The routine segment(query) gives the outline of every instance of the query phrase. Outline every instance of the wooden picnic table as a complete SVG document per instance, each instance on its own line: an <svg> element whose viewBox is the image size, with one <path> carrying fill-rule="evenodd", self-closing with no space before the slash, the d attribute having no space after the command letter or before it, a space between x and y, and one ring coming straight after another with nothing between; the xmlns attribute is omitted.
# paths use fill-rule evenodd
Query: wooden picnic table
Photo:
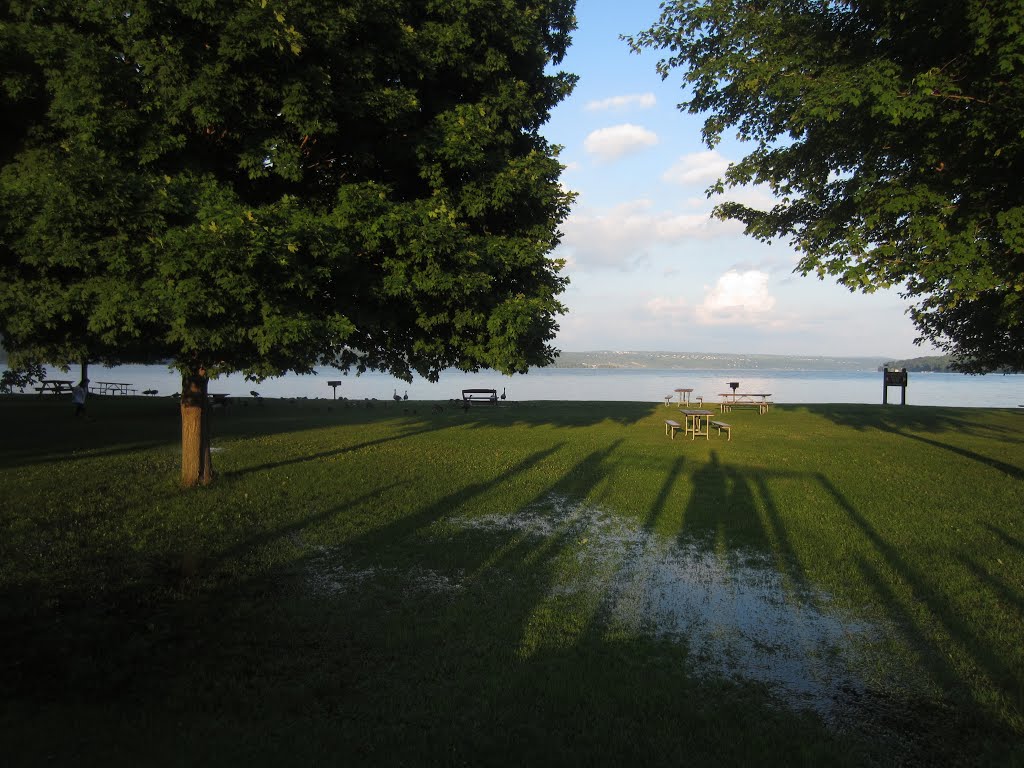
<svg viewBox="0 0 1024 768"><path fill-rule="evenodd" d="M35 388L40 397L47 392L57 395L64 393L71 393L73 388L73 380L60 380L49 379L40 381L40 386Z"/></svg>
<svg viewBox="0 0 1024 768"><path fill-rule="evenodd" d="M684 405L689 404L690 399L690 395L693 391L693 388L676 388L674 391L678 394L679 398L679 402L680 406Z"/></svg>
<svg viewBox="0 0 1024 768"><path fill-rule="evenodd" d="M725 412L730 410L734 407L756 407L761 415L767 412L771 403L766 399L771 396L771 393L739 393L735 391L731 393L718 393L721 399L720 406L720 411Z"/></svg>
<svg viewBox="0 0 1024 768"><path fill-rule="evenodd" d="M709 440L709 432L710 418L714 415L713 411L705 409L680 409L685 418L684 427L684 435L690 434L692 440L699 436L704 436ZM701 421L705 425L701 428Z"/></svg>
<svg viewBox="0 0 1024 768"><path fill-rule="evenodd" d="M116 394L127 395L136 391L132 388L132 383L117 382L95 381L95 387L91 388L96 394L105 395L112 395Z"/></svg>

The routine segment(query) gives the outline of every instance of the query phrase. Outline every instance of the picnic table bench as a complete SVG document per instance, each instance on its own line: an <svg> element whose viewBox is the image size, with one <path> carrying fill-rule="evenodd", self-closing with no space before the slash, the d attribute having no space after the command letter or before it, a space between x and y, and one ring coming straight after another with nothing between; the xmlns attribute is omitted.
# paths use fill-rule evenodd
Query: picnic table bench
<svg viewBox="0 0 1024 768"><path fill-rule="evenodd" d="M736 408L748 407L757 409L760 415L767 413L772 402L767 400L771 393L734 393L718 393L721 399L720 406L720 411L724 413Z"/></svg>
<svg viewBox="0 0 1024 768"><path fill-rule="evenodd" d="M722 430L725 430L727 434L727 441L731 441L731 425L721 421L710 421L710 426L715 427L718 431L718 435L721 435Z"/></svg>
<svg viewBox="0 0 1024 768"><path fill-rule="evenodd" d="M462 389L462 400L468 403L477 401L497 404L498 400L496 389Z"/></svg>
<svg viewBox="0 0 1024 768"><path fill-rule="evenodd" d="M113 395L117 394L126 395L133 394L138 391L133 388L131 383L119 382L96 381L94 387L90 387L90 391L102 395Z"/></svg>

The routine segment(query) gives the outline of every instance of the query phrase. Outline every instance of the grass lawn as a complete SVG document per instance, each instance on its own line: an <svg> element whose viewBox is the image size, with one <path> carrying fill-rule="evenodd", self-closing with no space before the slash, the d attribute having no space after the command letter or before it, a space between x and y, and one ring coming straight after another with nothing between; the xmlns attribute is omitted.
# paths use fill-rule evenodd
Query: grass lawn
<svg viewBox="0 0 1024 768"><path fill-rule="evenodd" d="M240 402L213 414L216 484L189 492L178 488L179 430L176 405L167 398L90 398L88 420L75 419L66 399L13 396L0 398L6 440L0 450L0 739L6 765L704 765L1024 765L1024 411L857 405L779 406L763 417L750 410L727 414L734 438L666 438L662 422L678 412L659 403L525 402L459 409L446 403Z"/></svg>

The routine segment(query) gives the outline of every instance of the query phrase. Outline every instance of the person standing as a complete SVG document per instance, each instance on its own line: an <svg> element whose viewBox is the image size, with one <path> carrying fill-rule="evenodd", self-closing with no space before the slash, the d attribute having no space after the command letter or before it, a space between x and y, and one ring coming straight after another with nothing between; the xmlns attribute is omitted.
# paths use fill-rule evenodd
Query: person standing
<svg viewBox="0 0 1024 768"><path fill-rule="evenodd" d="M82 379L72 390L72 402L75 407L75 417L85 414L85 403L87 392L88 379Z"/></svg>

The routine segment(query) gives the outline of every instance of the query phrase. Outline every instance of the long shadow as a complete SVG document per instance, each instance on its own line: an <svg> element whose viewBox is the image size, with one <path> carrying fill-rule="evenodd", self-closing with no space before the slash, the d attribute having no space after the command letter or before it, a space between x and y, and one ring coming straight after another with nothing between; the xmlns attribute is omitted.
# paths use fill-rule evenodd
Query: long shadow
<svg viewBox="0 0 1024 768"><path fill-rule="evenodd" d="M847 405L805 405L807 411L819 414L841 426L861 431L869 429L878 430L944 450L991 467L1015 479L1024 479L1024 468L953 444L947 441L929 438L919 433L932 433L946 435L964 434L998 441L1003 444L1022 444L1021 429L985 423L969 415L973 409L957 409L930 407L896 408L881 406ZM1022 417L1015 411L1008 411L1015 417Z"/></svg>
<svg viewBox="0 0 1024 768"><path fill-rule="evenodd" d="M1024 617L1024 592L992 574L975 561L959 555L956 559L970 572L974 575L978 582L987 585L992 593L997 596L1000 602L1012 608L1019 616ZM1021 703L1024 704L1024 694L1022 694Z"/></svg>
<svg viewBox="0 0 1024 768"><path fill-rule="evenodd" d="M706 465L692 475L693 488L682 517L682 524L678 537L681 543L693 540L708 542L719 549L743 546L768 553L787 541L783 535L773 544L759 513L753 485L757 485L767 505L771 505L771 495L762 479L751 482L749 473L722 463L718 451L713 450Z"/></svg>
<svg viewBox="0 0 1024 768"><path fill-rule="evenodd" d="M0 467L16 467L55 462L76 462L86 460L132 454L173 445L170 441L139 441L104 447L76 447L65 449L54 447L50 449L31 450L19 449L0 450Z"/></svg>
<svg viewBox="0 0 1024 768"><path fill-rule="evenodd" d="M938 622L953 640L989 678L989 682L1020 708L1024 705L1024 696L1018 671L1009 666L998 654L980 642L973 627L961 618L958 609L933 589L926 575L906 562L894 547L883 539L870 523L825 476L819 474L817 479L820 484L882 557L885 562L912 591L916 599L925 601L933 618ZM931 664L942 671L946 682L957 682L969 696L971 691L944 662L942 649L931 643L915 625L914 618L904 609L899 609L900 602L887 587L885 604L892 606L905 631L912 632L920 647L927 648ZM972 696L979 707L984 705Z"/></svg>
<svg viewBox="0 0 1024 768"><path fill-rule="evenodd" d="M668 502L672 489L678 481L684 469L685 459L682 455L673 460L665 476L658 493L652 503L643 528L649 532L655 530L658 521L666 511Z"/></svg>
<svg viewBox="0 0 1024 768"><path fill-rule="evenodd" d="M1006 545L1017 550L1020 554L1024 555L1024 540L1021 539L1005 531L1001 528L989 522L984 522L983 526L1000 539Z"/></svg>
<svg viewBox="0 0 1024 768"><path fill-rule="evenodd" d="M402 486L407 483L392 483L364 494L351 500L342 508L332 508L276 529L266 531L244 540L210 558L202 566L203 570L211 571L216 569L225 562L254 549L265 546L331 519L346 510L359 505L386 492Z"/></svg>
<svg viewBox="0 0 1024 768"><path fill-rule="evenodd" d="M783 515L777 504L768 486L767 479L762 473L755 473L753 481L757 488L763 503L772 542L772 546L777 565L782 572L786 574L798 584L803 585L807 583L806 574L796 555L793 545L783 520Z"/></svg>
<svg viewBox="0 0 1024 768"><path fill-rule="evenodd" d="M560 443L549 448L534 453L519 462L499 478L475 483L460 488L411 515L405 515L372 530L350 541L346 546L349 550L365 552L377 550L403 541L410 535L439 519L447 516L475 497L491 490L499 483L513 482L515 477L528 471L559 451L563 444Z"/></svg>
<svg viewBox="0 0 1024 768"><path fill-rule="evenodd" d="M258 472L314 461L336 457L368 448L437 431L435 427L405 431L385 437L339 448L335 450L323 451L317 453L305 454L291 458L226 471L221 473L225 477L239 477Z"/></svg>
<svg viewBox="0 0 1024 768"><path fill-rule="evenodd" d="M917 441L944 450L951 452L957 455L991 467L1017 480L1024 479L1024 469L1018 466L1010 464L994 458L977 453L973 451L918 435L897 430L890 430L895 434L901 437Z"/></svg>
<svg viewBox="0 0 1024 768"><path fill-rule="evenodd" d="M838 425L861 431L871 429L898 432L905 430L939 433L956 432L993 438L1015 443L1024 442L1019 427L1007 426L985 423L986 409L936 407L932 406L912 406L908 407L854 404L808 404L800 407L808 412L820 415ZM1003 409L1010 418L1024 418L1024 414L1010 409Z"/></svg>

